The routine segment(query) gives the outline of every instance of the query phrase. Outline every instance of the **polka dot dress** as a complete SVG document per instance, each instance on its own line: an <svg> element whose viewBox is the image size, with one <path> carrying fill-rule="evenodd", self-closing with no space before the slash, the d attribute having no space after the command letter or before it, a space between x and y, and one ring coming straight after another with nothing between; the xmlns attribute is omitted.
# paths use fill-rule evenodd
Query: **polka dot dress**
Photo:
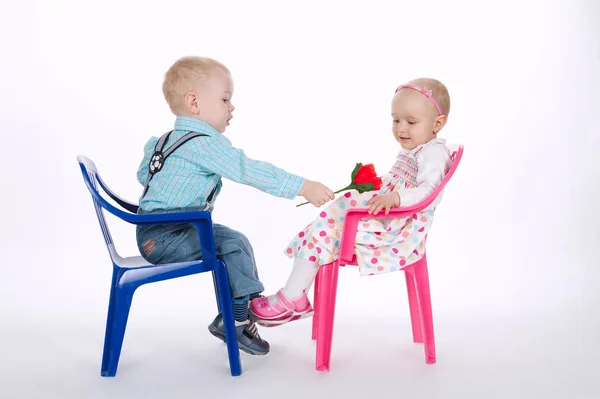
<svg viewBox="0 0 600 399"><path fill-rule="evenodd" d="M416 155L420 149L416 151L401 151L393 167L382 179L382 188L378 193L368 192L360 194L354 190L346 192L321 212L318 217L297 234L288 245L284 252L290 258L299 257L323 265L337 260L346 211L350 208L367 208L366 202L374 196L416 186L417 167ZM374 275L396 271L416 262L423 256L425 238L430 229L434 212L434 208L403 218L362 219L358 226L355 248L360 275Z"/></svg>

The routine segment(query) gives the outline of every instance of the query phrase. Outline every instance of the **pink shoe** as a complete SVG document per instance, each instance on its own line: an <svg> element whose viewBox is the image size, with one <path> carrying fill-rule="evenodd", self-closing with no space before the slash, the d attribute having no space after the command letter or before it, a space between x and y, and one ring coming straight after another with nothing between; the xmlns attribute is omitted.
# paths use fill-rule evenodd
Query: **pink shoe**
<svg viewBox="0 0 600 399"><path fill-rule="evenodd" d="M249 307L249 312L255 319L257 324L266 327L272 327L284 324L296 320L307 317L312 316L314 312L305 291L297 300L292 301L285 296L280 289L276 294L277 300L272 306L269 302L269 297L256 298L251 301Z"/></svg>

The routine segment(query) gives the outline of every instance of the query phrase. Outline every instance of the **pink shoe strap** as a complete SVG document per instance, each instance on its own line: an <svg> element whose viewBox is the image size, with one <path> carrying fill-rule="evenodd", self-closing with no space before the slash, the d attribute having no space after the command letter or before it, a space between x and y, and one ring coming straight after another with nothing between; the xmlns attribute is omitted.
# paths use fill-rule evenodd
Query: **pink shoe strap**
<svg viewBox="0 0 600 399"><path fill-rule="evenodd" d="M292 301L290 300L284 295L282 290L280 290L276 293L278 300L285 309L289 311L294 311L296 307Z"/></svg>

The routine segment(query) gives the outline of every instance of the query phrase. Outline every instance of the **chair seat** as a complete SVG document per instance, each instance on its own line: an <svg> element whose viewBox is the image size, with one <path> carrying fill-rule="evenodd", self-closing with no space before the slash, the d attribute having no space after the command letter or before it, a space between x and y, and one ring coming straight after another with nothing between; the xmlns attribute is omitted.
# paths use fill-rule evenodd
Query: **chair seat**
<svg viewBox="0 0 600 399"><path fill-rule="evenodd" d="M147 266L152 266L152 264L148 262L141 256L121 257L117 252L115 248L114 244L109 244L108 248L110 256L115 264L120 267L125 268L135 268Z"/></svg>
<svg viewBox="0 0 600 399"><path fill-rule="evenodd" d="M142 256L138 256L122 257L114 250L114 246L112 243L109 247L109 251L112 259L114 263L118 266L122 268L128 268L135 269L133 268L152 267L162 267L167 266L175 268L183 268L195 265L203 262L198 260L191 261L181 262L166 264L152 264L145 260Z"/></svg>

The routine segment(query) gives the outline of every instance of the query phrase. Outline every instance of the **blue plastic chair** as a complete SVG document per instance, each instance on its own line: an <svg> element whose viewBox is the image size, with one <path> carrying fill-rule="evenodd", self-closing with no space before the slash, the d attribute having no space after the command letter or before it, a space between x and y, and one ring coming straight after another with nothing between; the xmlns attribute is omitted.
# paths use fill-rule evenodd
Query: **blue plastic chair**
<svg viewBox="0 0 600 399"><path fill-rule="evenodd" d="M82 154L77 157L86 184L91 194L96 212L109 254L113 264L113 269L101 371L101 376L112 377L116 375L119 360L129 312L135 290L145 284L206 272L212 272L218 308L223 315L231 376L241 376L240 355L235 330L233 312L228 278L224 262L216 257L216 251L214 243L211 217L209 212L190 212L159 214L137 215L138 206L127 202L112 192L102 180L94 163ZM198 261L154 265L147 262L140 256L123 258L116 252L109 229L104 217L103 209L123 220L136 225L151 224L167 224L192 223L198 228L203 259ZM108 202L99 192L98 184L105 193L125 210L120 209Z"/></svg>

